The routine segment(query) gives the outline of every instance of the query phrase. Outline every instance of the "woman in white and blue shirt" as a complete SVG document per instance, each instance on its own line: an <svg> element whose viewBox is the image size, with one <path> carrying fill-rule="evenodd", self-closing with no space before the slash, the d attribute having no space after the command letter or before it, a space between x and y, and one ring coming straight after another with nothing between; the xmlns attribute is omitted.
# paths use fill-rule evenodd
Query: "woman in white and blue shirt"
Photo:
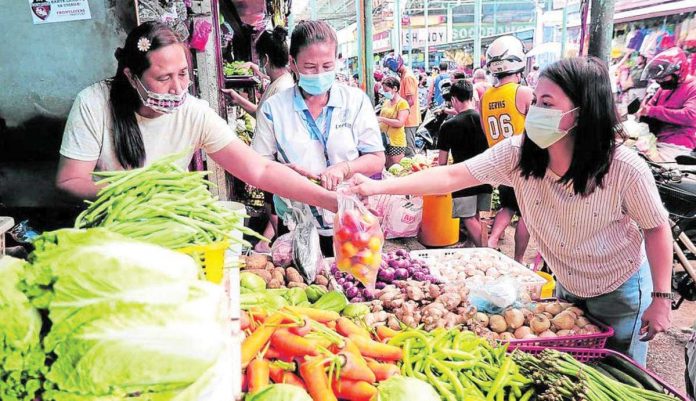
<svg viewBox="0 0 696 401"><path fill-rule="evenodd" d="M297 85L278 93L267 100L257 115L257 124L252 146L255 151L267 158L289 165L308 178L320 180L323 187L331 191L355 173L372 175L381 171L385 161L384 150L374 109L366 94L359 89L335 82L336 69L337 41L335 32L325 21L303 21L292 32L290 50L291 60L290 67L299 79ZM315 222L321 237L322 250L325 255L332 255L331 240L333 233L333 214L328 211L311 207ZM285 203L275 195L274 200L279 217L283 214Z"/></svg>

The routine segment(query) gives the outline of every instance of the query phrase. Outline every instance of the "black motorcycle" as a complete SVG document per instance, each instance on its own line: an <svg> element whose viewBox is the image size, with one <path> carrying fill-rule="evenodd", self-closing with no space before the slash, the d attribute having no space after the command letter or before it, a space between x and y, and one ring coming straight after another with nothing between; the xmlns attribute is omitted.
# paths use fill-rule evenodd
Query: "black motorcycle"
<svg viewBox="0 0 696 401"><path fill-rule="evenodd" d="M688 156L678 156L676 160L677 164L667 164L648 161L653 173L660 196L665 207L668 212L672 230L675 265L672 277L672 288L678 299L673 300L672 309L678 309L684 301L696 301L696 269L694 265L696 261L696 246L694 242L696 238L696 158Z"/></svg>

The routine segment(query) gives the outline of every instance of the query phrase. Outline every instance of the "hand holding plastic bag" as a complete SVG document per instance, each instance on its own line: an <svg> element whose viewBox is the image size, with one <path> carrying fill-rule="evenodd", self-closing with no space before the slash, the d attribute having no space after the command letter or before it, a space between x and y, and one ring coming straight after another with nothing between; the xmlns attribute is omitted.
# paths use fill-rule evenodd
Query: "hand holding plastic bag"
<svg viewBox="0 0 696 401"><path fill-rule="evenodd" d="M334 250L338 269L350 274L368 288L374 288L381 261L381 252L384 241L384 236L377 218L371 213L367 209L356 196L351 194L345 186L341 186L337 192L338 202L338 211L334 220Z"/></svg>

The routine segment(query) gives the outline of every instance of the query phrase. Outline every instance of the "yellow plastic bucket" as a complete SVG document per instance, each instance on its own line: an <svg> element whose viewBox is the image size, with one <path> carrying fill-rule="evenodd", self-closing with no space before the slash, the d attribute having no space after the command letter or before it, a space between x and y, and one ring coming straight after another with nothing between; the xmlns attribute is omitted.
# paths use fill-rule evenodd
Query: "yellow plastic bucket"
<svg viewBox="0 0 696 401"><path fill-rule="evenodd" d="M226 249L229 247L229 241L221 241L205 245L194 245L176 250L179 252L189 255L197 261L202 268L204 275L208 281L218 284L222 282L223 276L224 258Z"/></svg>
<svg viewBox="0 0 696 401"><path fill-rule="evenodd" d="M540 299L550 298L554 298L555 285L555 281L553 277L549 274L541 271L537 271L536 274L545 279L547 283L542 286L541 290Z"/></svg>
<svg viewBox="0 0 696 401"><path fill-rule="evenodd" d="M419 233L419 240L423 245L435 247L446 246L452 245L459 241L459 218L452 218L453 207L451 194L446 195L427 195L423 196L423 204L422 221Z"/></svg>

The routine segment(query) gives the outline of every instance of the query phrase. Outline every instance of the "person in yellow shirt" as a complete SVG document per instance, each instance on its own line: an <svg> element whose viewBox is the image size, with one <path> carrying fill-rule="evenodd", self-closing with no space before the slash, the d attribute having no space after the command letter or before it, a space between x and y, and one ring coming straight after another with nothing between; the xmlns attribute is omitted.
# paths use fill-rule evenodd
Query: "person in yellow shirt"
<svg viewBox="0 0 696 401"><path fill-rule="evenodd" d="M408 102L400 96L400 82L398 78L394 77L387 77L382 82L382 94L384 99L378 120L380 124L380 130L386 143L386 169L394 164L399 163L404 156L407 146L405 127L410 112L410 108Z"/></svg>
<svg viewBox="0 0 696 401"><path fill-rule="evenodd" d="M479 105L480 109L481 121L489 146L493 147L504 139L524 133L525 117L534 97L533 90L528 87L520 85L526 60L523 43L517 38L513 36L504 36L495 40L486 51L487 67L494 77L498 79L498 83L484 92ZM488 247L497 248L499 240L515 214L521 214L513 189L505 186L499 186L499 196L501 209L496 215L488 242ZM521 216L515 232L515 246L514 259L522 264L525 251L529 241L529 234L525 223Z"/></svg>
<svg viewBox="0 0 696 401"><path fill-rule="evenodd" d="M395 73L399 75L400 85L399 95L408 103L410 110L408 117L405 123L405 127L407 147L405 155L411 157L417 153L415 144L416 132L421 122L421 113L418 95L418 80L410 68L404 65L403 58L399 55L389 55L384 60L383 65Z"/></svg>

